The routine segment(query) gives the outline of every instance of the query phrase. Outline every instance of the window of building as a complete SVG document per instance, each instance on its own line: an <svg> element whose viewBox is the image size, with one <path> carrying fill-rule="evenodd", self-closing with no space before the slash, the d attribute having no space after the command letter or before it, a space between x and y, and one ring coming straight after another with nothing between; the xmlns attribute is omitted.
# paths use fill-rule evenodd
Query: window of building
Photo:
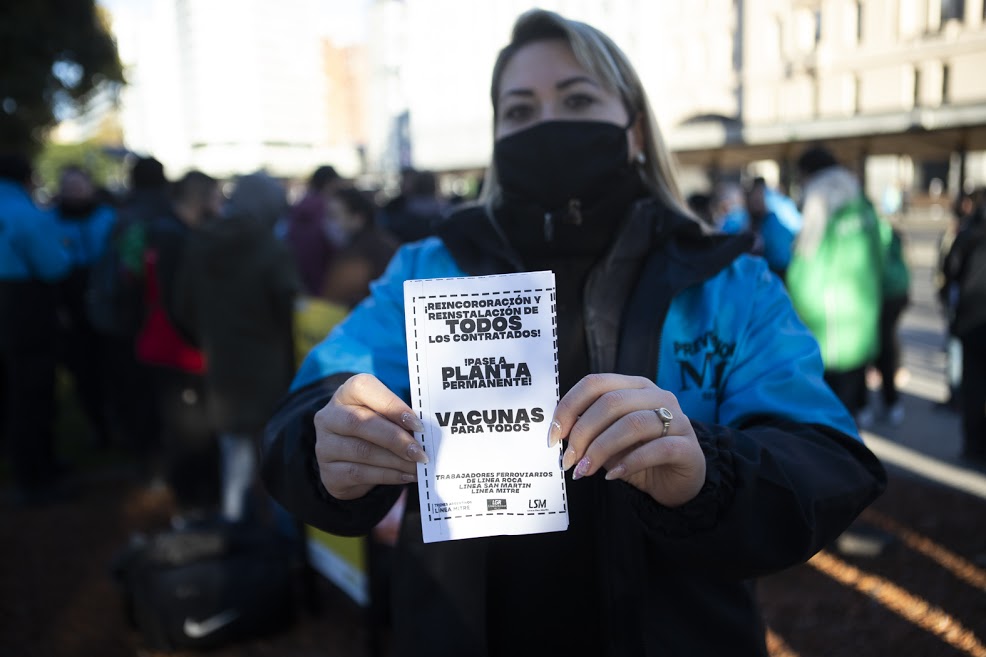
<svg viewBox="0 0 986 657"><path fill-rule="evenodd" d="M853 113L857 115L861 113L862 107L861 99L862 91L862 85L860 76L856 75L853 79Z"/></svg>
<svg viewBox="0 0 986 657"><path fill-rule="evenodd" d="M861 0L856 3L856 42L860 44L863 40L863 32L864 4Z"/></svg>
<svg viewBox="0 0 986 657"><path fill-rule="evenodd" d="M950 95L950 67L948 64L944 64L942 68L942 77L941 100L943 104L948 103Z"/></svg>
<svg viewBox="0 0 986 657"><path fill-rule="evenodd" d="M964 21L965 7L965 0L941 0L941 18L940 22L943 27L947 21L951 20Z"/></svg>

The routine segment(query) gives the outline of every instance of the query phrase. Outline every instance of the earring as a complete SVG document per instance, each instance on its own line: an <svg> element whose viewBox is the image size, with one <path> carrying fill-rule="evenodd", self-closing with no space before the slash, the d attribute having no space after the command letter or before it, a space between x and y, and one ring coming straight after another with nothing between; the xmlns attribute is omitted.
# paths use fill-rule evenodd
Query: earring
<svg viewBox="0 0 986 657"><path fill-rule="evenodd" d="M641 166L646 163L646 155L642 150L635 155L635 160L637 164Z"/></svg>

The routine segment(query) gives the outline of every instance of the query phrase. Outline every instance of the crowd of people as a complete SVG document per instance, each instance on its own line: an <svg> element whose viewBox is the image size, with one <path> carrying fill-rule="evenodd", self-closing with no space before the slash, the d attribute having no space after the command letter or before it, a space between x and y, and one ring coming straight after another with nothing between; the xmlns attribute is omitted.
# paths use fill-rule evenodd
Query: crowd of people
<svg viewBox="0 0 986 657"><path fill-rule="evenodd" d="M837 537L884 488L887 476L858 433L879 418L900 425L898 321L909 300L910 276L898 229L872 206L857 177L824 146L809 147L798 157L797 200L759 178L683 198L646 94L631 64L615 44L593 27L538 9L520 17L492 72L493 156L479 201L456 209L440 197L433 173L404 170L399 195L382 206L327 165L316 169L293 205L284 182L259 171L224 182L194 170L170 182L158 160L138 158L124 199L101 195L83 168L66 167L50 208L32 202L30 162L16 155L0 159L0 308L7 447L17 502L36 505L63 495L52 430L55 368L69 371L96 445L127 444L146 478L171 487L181 523L202 512L241 522L271 496L298 520L337 534L368 534L401 502L393 556L394 633L399 654L509 654L518 643L571 654L647 654L654 645L671 654L766 653L750 579L802 562ZM405 336L399 302L404 280L542 270L556 273L560 399L550 438L560 447L572 513L568 532L423 545L416 485L419 425L409 407ZM960 388L967 457L986 461L986 203L971 195L943 252L941 296L963 355ZM298 361L298 309L314 300L339 308L345 322ZM561 595L578 616L578 633L514 622L555 608ZM703 351L688 363L674 349L701 336L732 346L726 355ZM436 616L446 620L438 649L426 627ZM879 373L880 392L871 396L866 377ZM684 367L704 373L688 386Z"/></svg>
<svg viewBox="0 0 986 657"><path fill-rule="evenodd" d="M4 154L0 168L3 262L0 279L3 324L4 434L16 503L31 505L64 498L67 465L58 458L54 435L56 371L64 370L86 421L87 441L93 449L124 448L149 484L170 486L183 516L219 512L232 521L246 516L256 478L256 450L260 434L277 400L286 392L297 365L295 323L299 307L328 303L339 310L326 316L339 318L366 296L404 236L424 237L446 208L433 185L427 203L406 191L389 202L394 209L407 194L409 202L400 214L377 205L372 191L359 189L326 165L314 171L300 200L289 204L287 182L259 172L222 181L194 169L171 181L154 157L136 157L129 170L129 188L120 196L98 188L84 168L73 164L62 169L51 204L40 206L31 197L35 181L28 158ZM429 175L408 169L404 177ZM385 215L392 231L380 226Z"/></svg>

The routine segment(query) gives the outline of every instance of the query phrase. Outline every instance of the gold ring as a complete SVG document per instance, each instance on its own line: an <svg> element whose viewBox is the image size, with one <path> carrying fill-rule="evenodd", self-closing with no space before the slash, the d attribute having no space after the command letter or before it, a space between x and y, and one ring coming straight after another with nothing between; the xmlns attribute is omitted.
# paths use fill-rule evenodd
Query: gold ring
<svg viewBox="0 0 986 657"><path fill-rule="evenodd" d="M663 438L668 434L671 422L673 419L673 414L666 408L662 407L654 410L659 419L663 424L663 430L661 436Z"/></svg>

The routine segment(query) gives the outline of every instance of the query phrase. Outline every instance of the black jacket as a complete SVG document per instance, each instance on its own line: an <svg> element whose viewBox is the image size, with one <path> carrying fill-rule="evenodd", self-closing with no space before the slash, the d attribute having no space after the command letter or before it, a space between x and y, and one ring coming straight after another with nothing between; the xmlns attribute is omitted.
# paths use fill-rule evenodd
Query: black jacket
<svg viewBox="0 0 986 657"><path fill-rule="evenodd" d="M828 427L804 425L774 417L750 417L740 429L693 423L707 461L707 481L697 498L677 509L666 508L631 486L596 476L568 483L571 514L568 532L423 544L413 485L393 566L394 641L398 655L766 655L764 632L750 579L802 562L832 541L885 486L885 474L877 459L859 442ZM670 301L675 294L716 274L749 246L747 240L705 235L696 223L668 211L655 201L642 201L631 213L613 247L601 261L558 279L559 302L558 327L579 327L568 339L582 345L567 362L578 367L578 352L584 351L584 373L612 371L646 375ZM332 500L321 485L313 455L313 417L346 375L339 375L298 390L286 400L269 425L264 447L263 475L271 493L306 522L341 535L364 535L385 514L401 490L381 486L357 501ZM473 208L455 214L440 227L439 234L461 268L474 275L513 272L525 266L483 211ZM566 295L562 287L578 281L576 293Z"/></svg>
<svg viewBox="0 0 986 657"><path fill-rule="evenodd" d="M986 325L986 219L981 215L960 230L953 243L945 262L946 289L957 286L957 304L951 329L954 334L960 337L968 334Z"/></svg>
<svg viewBox="0 0 986 657"><path fill-rule="evenodd" d="M287 248L266 225L250 218L233 217L216 219L191 232L174 274L173 307L178 325L204 353L208 364L206 375L207 404L212 425L216 431L255 435L261 431L275 405L288 389L294 369L292 326L294 300L301 286L295 265Z"/></svg>

